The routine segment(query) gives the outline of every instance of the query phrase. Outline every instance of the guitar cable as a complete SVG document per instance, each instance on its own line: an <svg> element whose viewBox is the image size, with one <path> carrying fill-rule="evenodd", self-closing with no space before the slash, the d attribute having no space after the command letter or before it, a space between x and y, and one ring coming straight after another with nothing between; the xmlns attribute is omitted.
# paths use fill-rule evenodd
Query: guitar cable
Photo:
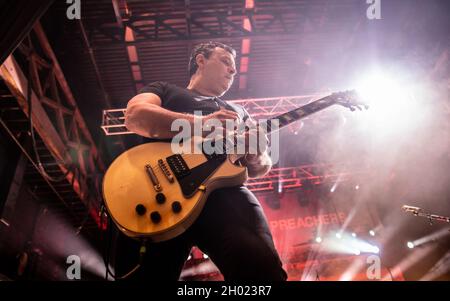
<svg viewBox="0 0 450 301"><path fill-rule="evenodd" d="M107 235L106 250L106 254L104 254L105 274L105 280L108 281L108 275L112 276L114 280L123 280L127 278L133 274L142 266L145 255L147 250L146 245L146 240L144 239L141 240L141 245L139 249L139 257L138 264L128 272L122 276L118 276L113 273L109 268L110 250L110 244L112 237L112 232L111 219L107 214L107 224L108 230L109 235ZM102 212L104 208L102 204ZM103 214L101 218L103 220Z"/></svg>
<svg viewBox="0 0 450 301"><path fill-rule="evenodd" d="M114 279L119 280L123 280L125 279L134 273L142 266L144 257L146 252L145 240L142 240L140 249L139 250L139 261L137 265L134 268L124 275L120 277L115 276L117 277Z"/></svg>

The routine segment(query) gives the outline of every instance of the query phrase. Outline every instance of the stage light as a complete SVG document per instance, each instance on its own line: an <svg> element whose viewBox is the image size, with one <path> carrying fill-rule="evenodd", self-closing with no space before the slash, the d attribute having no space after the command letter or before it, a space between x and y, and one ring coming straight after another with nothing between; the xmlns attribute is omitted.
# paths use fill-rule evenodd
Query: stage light
<svg viewBox="0 0 450 301"><path fill-rule="evenodd" d="M444 228L425 236L415 240L412 242L414 245L416 247L433 242L435 242L449 235L450 235L450 231L446 228Z"/></svg>
<svg viewBox="0 0 450 301"><path fill-rule="evenodd" d="M374 135L377 134L383 137L387 134L391 134L414 130L414 126L419 126L426 114L423 112L423 108L418 95L421 95L416 83L409 83L405 75L398 72L392 73L383 72L376 70L366 76L363 76L363 80L355 84L356 89L362 100L369 105L370 109L362 112L354 118L359 118L373 131Z"/></svg>
<svg viewBox="0 0 450 301"><path fill-rule="evenodd" d="M407 241L407 246L409 249L413 249L415 247L414 243L409 241L408 243Z"/></svg>
<svg viewBox="0 0 450 301"><path fill-rule="evenodd" d="M324 251L338 253L343 254L347 254L358 255L368 253L379 254L380 248L374 245L367 241L356 238L356 233L349 233L340 231L342 232L327 233L326 242L322 247Z"/></svg>
<svg viewBox="0 0 450 301"><path fill-rule="evenodd" d="M105 263L101 253L82 235L77 235L80 227L76 228L51 210L43 208L41 212L37 223L35 227L40 230L36 232L33 238L48 250L51 250L51 255L56 259L64 258L64 260L74 255L79 257L82 270L85 270L92 274L104 278L106 271ZM109 265L109 269L114 273L114 269ZM60 263L55 261L55 268ZM66 275L64 272L63 279Z"/></svg>
<svg viewBox="0 0 450 301"><path fill-rule="evenodd" d="M359 185L356 185L355 188L357 190L359 190Z"/></svg>
<svg viewBox="0 0 450 301"><path fill-rule="evenodd" d="M203 258L206 259L210 258L209 257L207 254L203 254Z"/></svg>
<svg viewBox="0 0 450 301"><path fill-rule="evenodd" d="M360 239L352 238L344 241L353 249L356 249L360 251L362 253L369 253L378 254L380 251L380 249L376 246L366 241Z"/></svg>
<svg viewBox="0 0 450 301"><path fill-rule="evenodd" d="M190 253L187 259L188 261L192 258L191 254Z"/></svg>
<svg viewBox="0 0 450 301"><path fill-rule="evenodd" d="M331 193L335 192L338 186L339 186L340 180L342 176L342 174L339 174L338 178L335 181L332 186L330 190Z"/></svg>
<svg viewBox="0 0 450 301"><path fill-rule="evenodd" d="M322 242L322 238L320 237L316 237L315 241L318 243L321 243Z"/></svg>
<svg viewBox="0 0 450 301"><path fill-rule="evenodd" d="M375 236L375 231L374 230L370 230L369 233L370 236Z"/></svg>
<svg viewBox="0 0 450 301"><path fill-rule="evenodd" d="M283 191L283 186L281 181L278 181L278 190L277 188L278 193L282 193Z"/></svg>

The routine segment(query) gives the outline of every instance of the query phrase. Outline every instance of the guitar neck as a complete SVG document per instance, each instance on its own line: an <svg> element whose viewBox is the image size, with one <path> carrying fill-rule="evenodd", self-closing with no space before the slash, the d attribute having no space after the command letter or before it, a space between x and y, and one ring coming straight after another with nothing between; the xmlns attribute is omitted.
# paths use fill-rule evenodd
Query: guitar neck
<svg viewBox="0 0 450 301"><path fill-rule="evenodd" d="M296 121L306 117L312 114L322 110L336 103L335 99L333 95L329 95L300 107L277 116L269 119L261 123L262 127L267 129L267 133L278 130ZM274 122L274 120L278 120L278 127ZM264 125L267 124L267 127Z"/></svg>

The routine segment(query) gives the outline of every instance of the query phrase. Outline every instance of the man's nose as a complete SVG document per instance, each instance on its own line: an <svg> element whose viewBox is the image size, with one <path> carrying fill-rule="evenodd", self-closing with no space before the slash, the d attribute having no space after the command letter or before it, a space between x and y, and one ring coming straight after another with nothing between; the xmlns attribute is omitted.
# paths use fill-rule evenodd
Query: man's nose
<svg viewBox="0 0 450 301"><path fill-rule="evenodd" d="M230 67L229 66L228 71L231 75L235 75L236 73L236 68L234 67Z"/></svg>

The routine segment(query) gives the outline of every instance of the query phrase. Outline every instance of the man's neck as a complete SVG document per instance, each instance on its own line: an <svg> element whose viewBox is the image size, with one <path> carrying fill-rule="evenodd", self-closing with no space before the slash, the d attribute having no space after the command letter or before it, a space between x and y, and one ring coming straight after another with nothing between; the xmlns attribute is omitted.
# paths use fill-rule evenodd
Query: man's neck
<svg viewBox="0 0 450 301"><path fill-rule="evenodd" d="M200 95L207 96L216 97L217 95L211 91L206 87L204 87L198 77L194 76L193 76L190 81L188 86L187 89L192 91Z"/></svg>

